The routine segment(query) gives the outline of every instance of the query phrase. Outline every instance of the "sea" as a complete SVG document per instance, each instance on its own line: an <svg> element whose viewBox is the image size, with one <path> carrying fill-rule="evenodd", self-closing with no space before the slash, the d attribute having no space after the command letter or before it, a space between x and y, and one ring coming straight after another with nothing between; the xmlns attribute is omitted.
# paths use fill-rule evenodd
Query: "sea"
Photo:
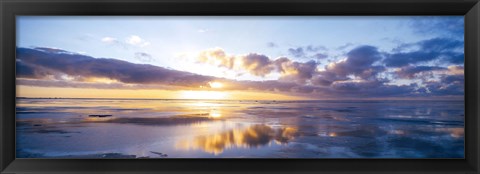
<svg viewBox="0 0 480 174"><path fill-rule="evenodd" d="M193 100L159 99L79 99L57 98L17 98L16 111L16 158L23 158L464 158L464 101L413 100L317 100L287 101L265 100Z"/></svg>

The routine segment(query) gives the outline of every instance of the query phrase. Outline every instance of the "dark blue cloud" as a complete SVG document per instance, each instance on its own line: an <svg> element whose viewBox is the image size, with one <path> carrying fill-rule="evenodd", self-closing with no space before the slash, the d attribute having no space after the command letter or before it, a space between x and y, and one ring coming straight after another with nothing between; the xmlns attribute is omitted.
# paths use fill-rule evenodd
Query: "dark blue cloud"
<svg viewBox="0 0 480 174"><path fill-rule="evenodd" d="M445 56L454 52L453 50L463 48L463 43L444 39L433 39L419 42L413 46L420 47L422 51L388 54L379 52L377 47L371 46L360 46L353 49L346 54L347 58L344 60L329 64L324 71L318 72L311 82L316 85L321 86L328 87L328 93L335 96L374 97L417 97L434 96L455 95L462 95L463 85L463 75L450 76L448 75L443 75L440 81L433 82L425 79L419 78L421 81L425 81L426 87L420 87L416 82L408 85L394 85L387 83L399 77L411 79L415 78L415 75L421 73L429 73L435 71L442 71L447 72L449 69L443 67L431 66L420 66L410 65L420 62L436 59L444 61L449 65L453 64L451 60L445 58L453 56ZM386 61L389 63L394 62L398 64L402 63L400 69L394 72L396 78L388 79L377 75L386 71L387 67L382 66L381 63ZM357 79L352 79L350 75L354 75Z"/></svg>
<svg viewBox="0 0 480 174"><path fill-rule="evenodd" d="M363 79L369 79L374 78L379 73L386 69L382 66L378 65L374 65L374 63L381 60L383 55L378 51L378 48L371 46L365 45L367 46L360 46L353 49L346 54L347 58L345 61L341 61L333 64L331 64L326 67L326 71L331 72L337 76L341 79L349 75L354 75L359 77Z"/></svg>
<svg viewBox="0 0 480 174"><path fill-rule="evenodd" d="M464 53L459 53L451 52L447 52L449 53L445 53L441 56L443 56L442 59L447 62L450 63L458 65L463 65L464 63L465 56Z"/></svg>
<svg viewBox="0 0 480 174"><path fill-rule="evenodd" d="M444 36L459 37L464 37L464 16L422 16L420 17L413 17L410 23L410 27L416 32L421 35L430 34L435 34Z"/></svg>
<svg viewBox="0 0 480 174"><path fill-rule="evenodd" d="M464 46L464 42L459 40L444 38L434 38L432 39L426 40L414 43L406 44L401 45L395 49L402 52L390 53L386 53L387 57L383 61L387 67L400 67L410 65L437 60L447 63L456 64L462 64L464 61L464 55L463 50ZM408 51L411 49L416 49L413 51Z"/></svg>
<svg viewBox="0 0 480 174"><path fill-rule="evenodd" d="M281 92L291 92L293 87L299 86L298 84L290 82L280 82L276 80L256 81L250 81L246 80L248 81L230 81L228 82L231 90L258 90L262 91Z"/></svg>
<svg viewBox="0 0 480 174"><path fill-rule="evenodd" d="M419 74L419 73L436 71L441 70L446 70L448 69L443 67L427 66L408 66L401 68L397 71L395 73L398 77L410 79L415 78L415 75Z"/></svg>
<svg viewBox="0 0 480 174"><path fill-rule="evenodd" d="M305 47L306 50L310 52L314 52L325 51L329 50L324 46L317 46L309 45Z"/></svg>
<svg viewBox="0 0 480 174"><path fill-rule="evenodd" d="M300 58L306 57L306 54L303 48L301 47L297 47L299 48L289 48L288 50L289 54L295 57Z"/></svg>
<svg viewBox="0 0 480 174"><path fill-rule="evenodd" d="M311 81L314 85L323 86L330 86L333 82L338 81L350 80L349 79L348 77L344 75L340 75L334 72L335 71L331 71L325 70L327 71L321 71L317 73L317 75L312 78Z"/></svg>
<svg viewBox="0 0 480 174"><path fill-rule="evenodd" d="M306 93L313 93L319 91L320 91L323 89L315 86L308 85L304 85L306 86L298 86L292 87L291 92Z"/></svg>
<svg viewBox="0 0 480 174"><path fill-rule="evenodd" d="M137 52L135 53L134 54L134 58L142 62L149 63L149 62L153 62L154 60L153 56L147 53L143 52Z"/></svg>
<svg viewBox="0 0 480 174"><path fill-rule="evenodd" d="M462 84L464 83L464 75L447 75L442 77L441 81L447 84L459 83Z"/></svg>
<svg viewBox="0 0 480 174"><path fill-rule="evenodd" d="M389 97L415 97L416 88L416 84L408 85L387 85L382 81L366 81L364 82L357 82L335 83L333 84L330 93L334 94L337 96L341 96L346 97L351 96L368 98Z"/></svg>
<svg viewBox="0 0 480 174"><path fill-rule="evenodd" d="M312 57L319 60L321 59L325 59L329 57L328 56L327 54L318 53L312 56Z"/></svg>
<svg viewBox="0 0 480 174"><path fill-rule="evenodd" d="M464 42L459 40L444 38L432 38L434 39L430 39L418 42L418 46L419 45L421 50L428 52L448 52L452 50L459 49L463 49L464 45Z"/></svg>
<svg viewBox="0 0 480 174"><path fill-rule="evenodd" d="M93 58L88 56L55 51L51 51L42 49L37 49L17 48L17 60L19 68L20 77L26 77L30 74L36 74L35 78L43 78L40 76L45 76L50 75L54 76L64 74L72 76L89 77L98 77L114 79L124 83L151 84L163 84L183 86L193 86L204 85L215 78L198 75L186 72L178 71L150 65L146 64L135 64L121 60L105 58Z"/></svg>
<svg viewBox="0 0 480 174"><path fill-rule="evenodd" d="M16 76L18 77L31 78L35 78L36 76L34 68L31 66L27 65L20 61L16 61Z"/></svg>
<svg viewBox="0 0 480 174"><path fill-rule="evenodd" d="M441 77L439 81L426 82L426 87L425 87L428 91L427 93L431 95L439 96L448 95L464 95L464 75L445 75Z"/></svg>
<svg viewBox="0 0 480 174"><path fill-rule="evenodd" d="M289 48L288 51L289 54L297 58L313 58L322 59L327 57L327 53L323 53L328 50L325 46L321 46L307 45L308 46L293 48Z"/></svg>
<svg viewBox="0 0 480 174"><path fill-rule="evenodd" d="M327 86L331 85L334 81L339 81L350 80L349 75L354 75L363 79L375 79L376 75L384 70L384 66L374 66L373 64L383 58L381 54L376 47L370 46L360 46L347 53L347 58L346 60L327 65L325 71L321 71L317 73L318 75L313 78L312 81L313 84L323 86Z"/></svg>
<svg viewBox="0 0 480 174"><path fill-rule="evenodd" d="M419 62L423 62L430 61L438 57L440 55L437 53L425 52L419 51L414 52L402 53L397 53L389 55L384 61L385 65L388 67L399 67L406 66L410 64L415 64Z"/></svg>

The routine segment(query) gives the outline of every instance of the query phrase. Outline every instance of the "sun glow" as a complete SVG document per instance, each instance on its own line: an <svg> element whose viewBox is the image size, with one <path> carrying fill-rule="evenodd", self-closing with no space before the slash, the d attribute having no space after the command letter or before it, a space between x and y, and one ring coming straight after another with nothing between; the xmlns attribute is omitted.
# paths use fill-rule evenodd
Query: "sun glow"
<svg viewBox="0 0 480 174"><path fill-rule="evenodd" d="M47 98L59 97L60 98L140 98L144 99L148 98L153 99L214 99L237 100L306 100L307 98L272 93L248 91L230 91L221 90L223 91L203 90L160 90L138 89L104 89L82 88L42 87L36 87L20 85L17 88L17 97ZM51 92L55 90L55 94ZM212 105L213 103L208 104Z"/></svg>
<svg viewBox="0 0 480 174"><path fill-rule="evenodd" d="M209 82L210 87L213 88L222 88L223 86L223 84L219 82Z"/></svg>
<svg viewBox="0 0 480 174"><path fill-rule="evenodd" d="M228 95L226 92L212 91L182 91L181 96L182 99L225 99L229 96Z"/></svg>
<svg viewBox="0 0 480 174"><path fill-rule="evenodd" d="M95 77L91 77L86 79L85 78L86 82L97 83L107 83L105 84L117 83L118 81L114 79L106 78Z"/></svg>
<svg viewBox="0 0 480 174"><path fill-rule="evenodd" d="M222 115L220 111L216 110L211 110L209 114L209 117L214 118L218 118L222 117Z"/></svg>

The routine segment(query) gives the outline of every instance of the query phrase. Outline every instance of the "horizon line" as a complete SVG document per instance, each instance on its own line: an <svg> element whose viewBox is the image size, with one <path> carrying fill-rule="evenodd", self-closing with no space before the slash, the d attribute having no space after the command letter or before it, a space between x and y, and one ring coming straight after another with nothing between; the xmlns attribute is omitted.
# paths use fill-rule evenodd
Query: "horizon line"
<svg viewBox="0 0 480 174"><path fill-rule="evenodd" d="M364 100L375 101L381 100L396 101L465 101L465 99L464 98L460 99L454 99L456 98L451 99L439 98L441 99L423 98L422 99L416 98L397 98L393 99L389 98L360 98L354 99L350 98L334 99L296 99L298 100L292 99L293 100L285 99L183 99L161 98L85 98L77 97L79 98L73 97L16 97L16 99L90 99L113 100L200 100L223 101L334 101L347 100L356 101L361 100L366 101Z"/></svg>

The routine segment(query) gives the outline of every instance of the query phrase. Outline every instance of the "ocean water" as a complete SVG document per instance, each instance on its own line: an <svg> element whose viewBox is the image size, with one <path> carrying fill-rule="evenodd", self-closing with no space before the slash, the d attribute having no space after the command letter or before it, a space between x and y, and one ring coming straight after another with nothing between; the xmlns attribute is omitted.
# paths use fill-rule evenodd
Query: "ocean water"
<svg viewBox="0 0 480 174"><path fill-rule="evenodd" d="M97 99L31 99L23 98L17 99L16 132L16 158L464 158L464 101L297 101L250 101L228 100L161 100ZM88 117L93 114L108 114L112 117Z"/></svg>

